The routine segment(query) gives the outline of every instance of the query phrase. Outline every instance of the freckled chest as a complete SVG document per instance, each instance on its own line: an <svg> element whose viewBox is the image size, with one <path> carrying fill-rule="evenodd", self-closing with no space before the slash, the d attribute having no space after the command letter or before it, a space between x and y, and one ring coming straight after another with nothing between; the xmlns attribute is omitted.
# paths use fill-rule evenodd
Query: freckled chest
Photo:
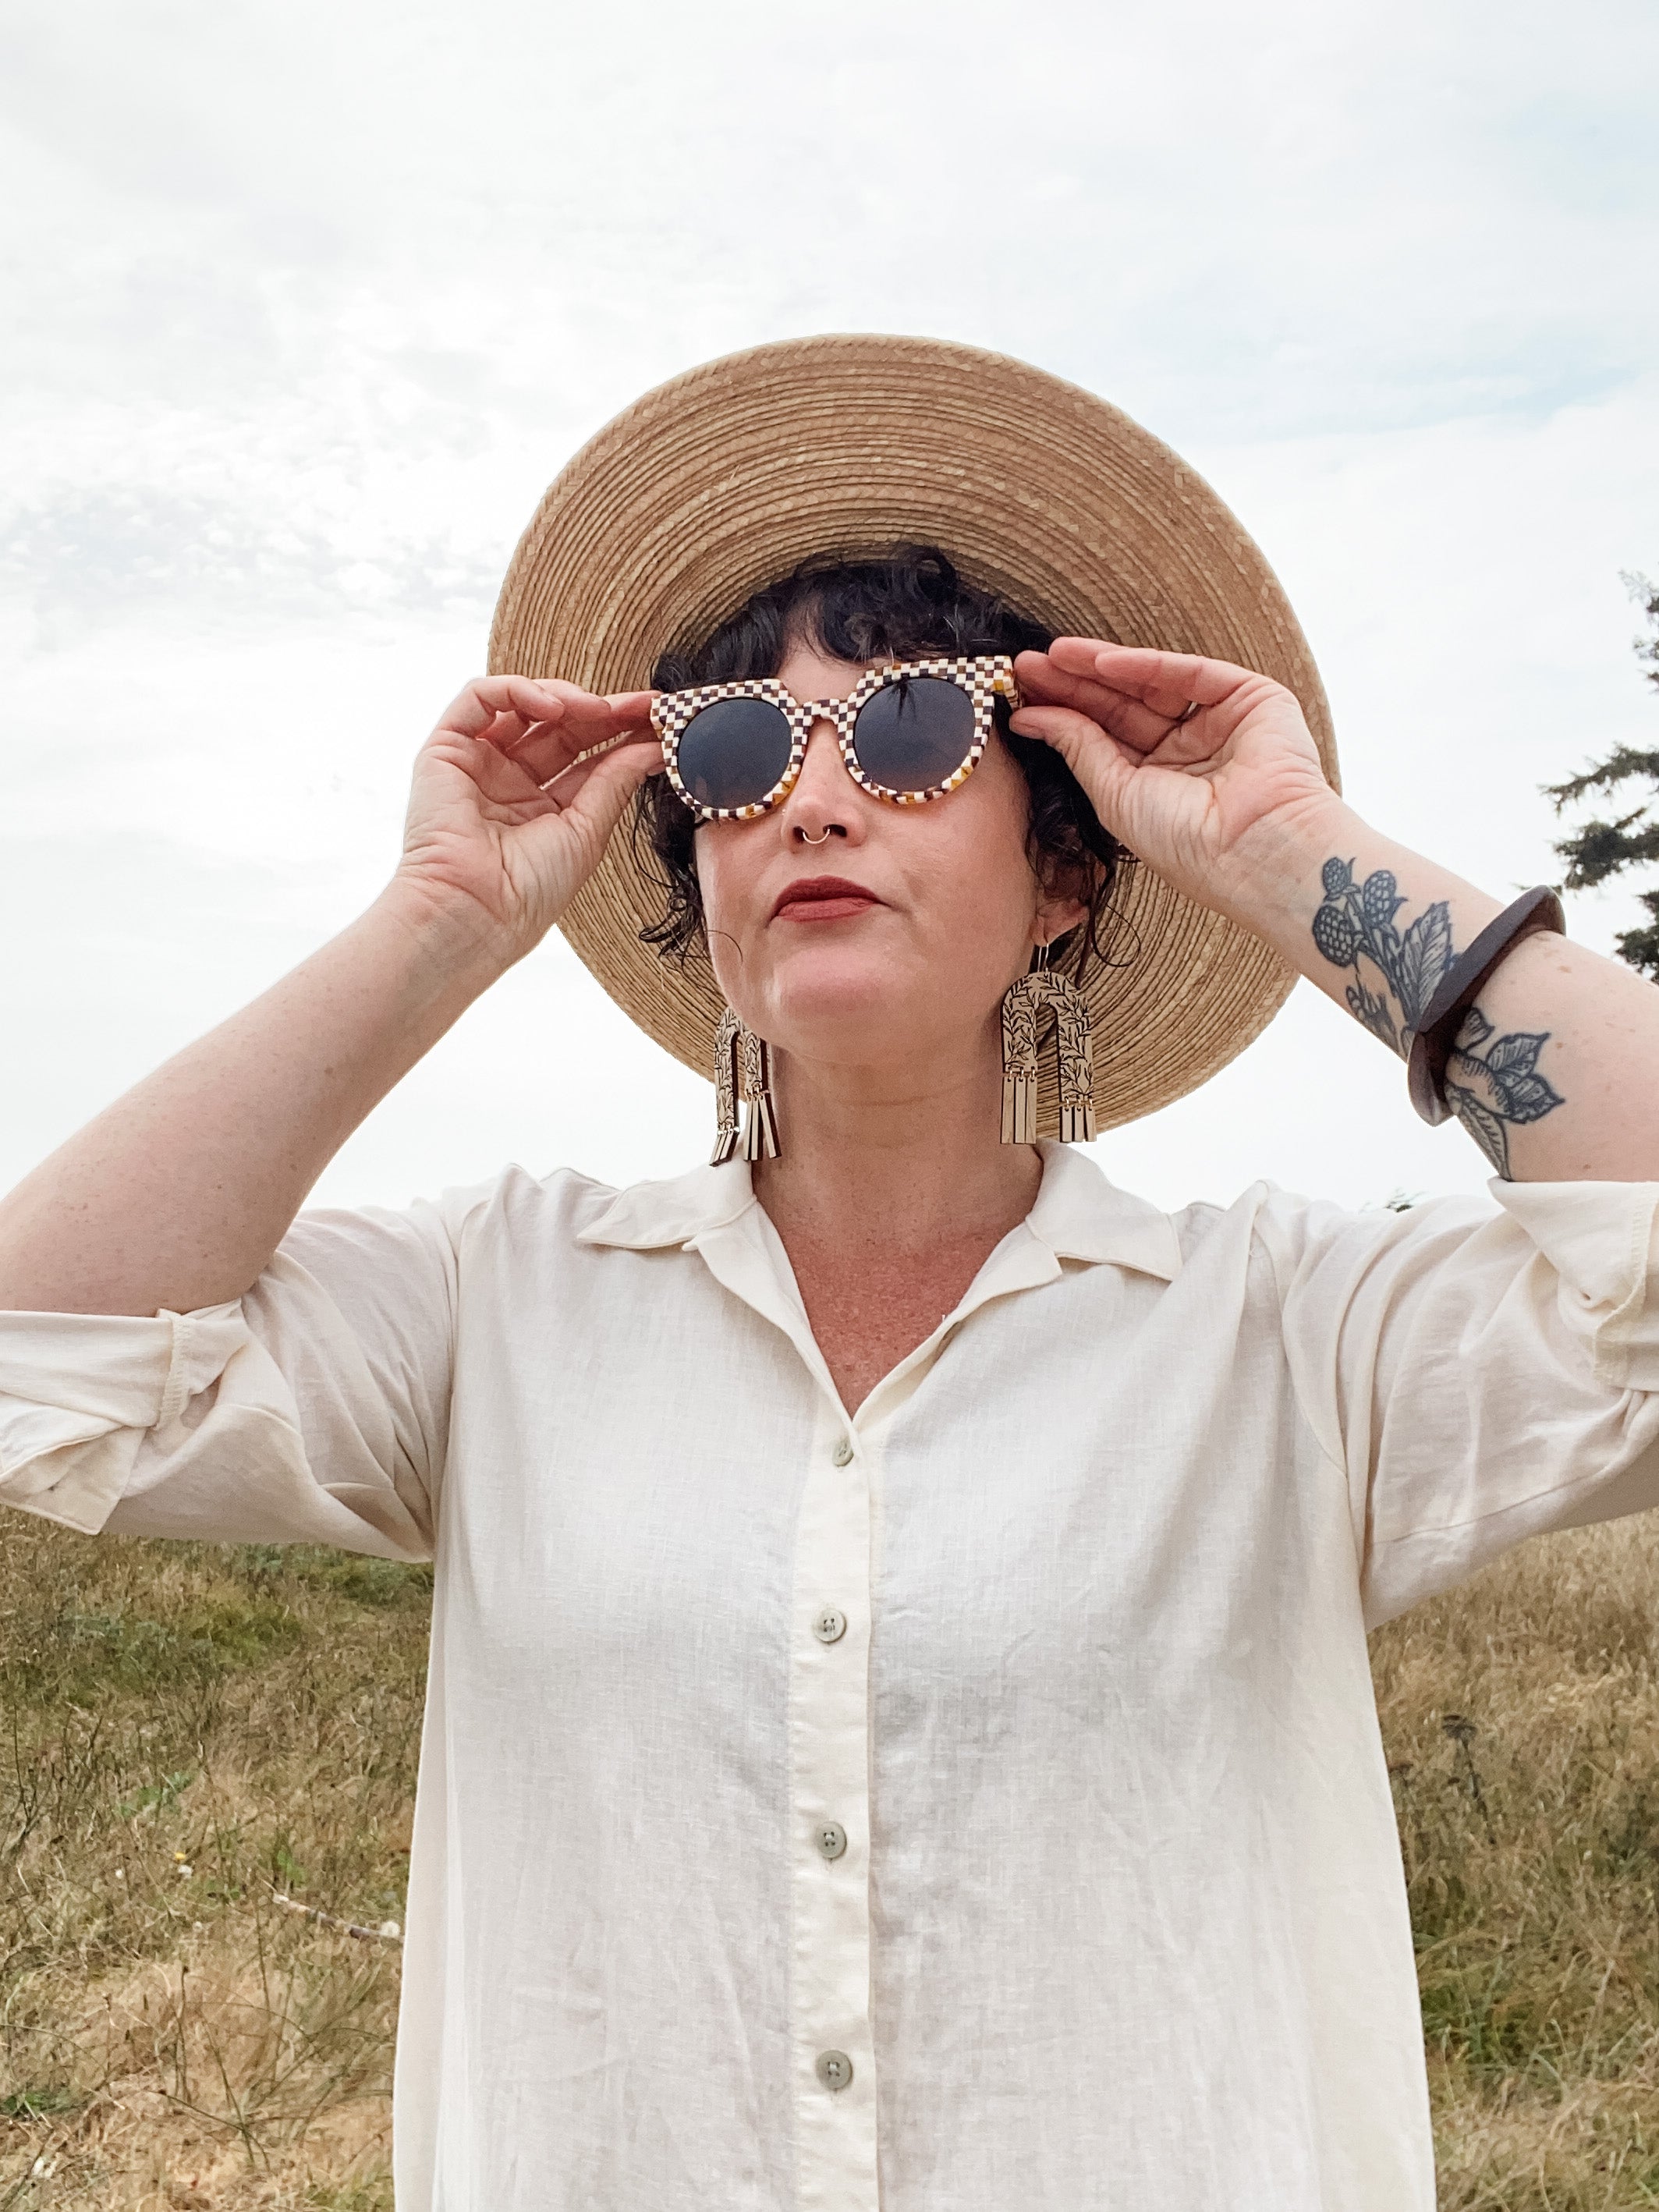
<svg viewBox="0 0 1659 2212"><path fill-rule="evenodd" d="M915 1252L855 1255L794 1239L790 1255L808 1319L844 1405L854 1413L878 1382L926 1339L961 1300L996 1241L981 1236L947 1242Z"/></svg>

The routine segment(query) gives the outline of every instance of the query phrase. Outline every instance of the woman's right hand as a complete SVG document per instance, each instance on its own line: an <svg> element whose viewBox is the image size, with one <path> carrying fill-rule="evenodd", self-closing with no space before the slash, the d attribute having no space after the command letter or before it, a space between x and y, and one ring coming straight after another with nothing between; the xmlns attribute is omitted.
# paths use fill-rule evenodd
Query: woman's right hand
<svg viewBox="0 0 1659 2212"><path fill-rule="evenodd" d="M397 886L417 895L437 912L492 939L509 961L528 951L546 933L597 866L634 792L663 763L660 745L649 722L649 690L600 697L564 682L501 675L475 679L453 702L417 755ZM612 749L586 760L577 757L608 743Z"/></svg>
<svg viewBox="0 0 1659 2212"><path fill-rule="evenodd" d="M319 1175L367 1114L503 970L541 938L596 866L631 795L663 758L649 725L650 693L598 698L571 685L506 676L477 679L453 703L417 757L403 859L387 892L348 927L244 1008L115 1102L0 1202L0 1309L114 1315L185 1313L240 1298L259 1275ZM581 762L577 756L614 740L615 749Z"/></svg>

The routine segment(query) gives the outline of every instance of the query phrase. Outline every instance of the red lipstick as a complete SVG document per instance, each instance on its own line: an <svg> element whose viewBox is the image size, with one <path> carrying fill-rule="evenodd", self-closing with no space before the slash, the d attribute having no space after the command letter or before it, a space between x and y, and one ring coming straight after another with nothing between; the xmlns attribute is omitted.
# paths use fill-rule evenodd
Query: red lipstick
<svg viewBox="0 0 1659 2212"><path fill-rule="evenodd" d="M825 921L854 917L882 902L874 893L864 886L839 877L822 876L800 879L787 886L775 905L771 919L786 918L793 921Z"/></svg>

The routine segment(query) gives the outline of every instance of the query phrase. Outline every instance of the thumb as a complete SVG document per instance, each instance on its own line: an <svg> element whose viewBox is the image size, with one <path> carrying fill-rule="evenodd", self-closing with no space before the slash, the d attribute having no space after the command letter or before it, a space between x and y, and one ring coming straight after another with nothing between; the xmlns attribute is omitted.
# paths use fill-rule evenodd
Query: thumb
<svg viewBox="0 0 1659 2212"><path fill-rule="evenodd" d="M660 744L653 736L648 742L625 743L591 763L579 788L557 817L547 817L550 830L556 825L568 834L574 831L592 853L589 868L597 866L628 805L647 777L662 768Z"/></svg>
<svg viewBox="0 0 1659 2212"><path fill-rule="evenodd" d="M1141 764L1141 755L1114 738L1086 715L1073 708L1049 705L1024 707L1012 716L1010 726L1017 735L1045 742L1063 758L1091 803L1103 826L1114 836L1121 836L1128 805L1130 783Z"/></svg>

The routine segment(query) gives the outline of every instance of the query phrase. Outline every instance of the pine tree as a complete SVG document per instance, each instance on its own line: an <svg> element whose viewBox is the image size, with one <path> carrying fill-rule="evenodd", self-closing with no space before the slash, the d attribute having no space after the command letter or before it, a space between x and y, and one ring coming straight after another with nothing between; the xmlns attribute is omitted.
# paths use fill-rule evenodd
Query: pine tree
<svg viewBox="0 0 1659 2212"><path fill-rule="evenodd" d="M1659 823L1651 811L1659 798L1659 750L1619 745L1606 757L1559 786L1545 787L1558 812L1592 793L1611 793L1644 778L1650 787L1632 811L1589 821L1553 848L1568 864L1564 887L1568 890L1593 888L1630 868L1659 861ZM1620 955L1626 963L1659 983L1659 888L1639 893L1639 902L1652 917L1650 924L1623 933L1615 939ZM1625 581L1643 610L1650 633L1635 642L1638 658L1647 664L1646 680L1659 688L1659 586L1642 576L1626 576Z"/></svg>

